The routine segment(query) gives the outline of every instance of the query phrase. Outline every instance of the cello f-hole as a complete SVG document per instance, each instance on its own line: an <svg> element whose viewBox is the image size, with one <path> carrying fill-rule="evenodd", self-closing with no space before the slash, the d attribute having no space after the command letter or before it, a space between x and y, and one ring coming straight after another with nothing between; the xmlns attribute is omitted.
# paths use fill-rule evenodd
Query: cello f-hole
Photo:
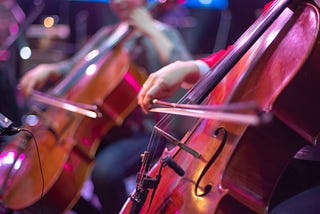
<svg viewBox="0 0 320 214"><path fill-rule="evenodd" d="M195 189L194 191L196 196L201 197L205 196L207 194L211 191L212 187L212 184L206 184L204 188L202 193L198 193L199 185L202 179L211 166L215 161L218 157L222 151L226 143L227 139L227 131L225 128L221 127L217 129L216 129L213 134L213 137L217 138L220 134L221 132L222 138L221 143L217 150L206 165L202 171L199 177L196 182Z"/></svg>

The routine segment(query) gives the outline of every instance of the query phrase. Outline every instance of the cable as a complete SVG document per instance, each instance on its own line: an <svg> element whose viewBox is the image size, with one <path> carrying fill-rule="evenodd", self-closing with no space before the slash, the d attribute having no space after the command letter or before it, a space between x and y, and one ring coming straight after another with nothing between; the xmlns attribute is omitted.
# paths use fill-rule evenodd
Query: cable
<svg viewBox="0 0 320 214"><path fill-rule="evenodd" d="M40 205L41 213L45 213L43 211L43 207L41 203L41 199L43 198L44 194L44 175L41 161L40 154L39 150L38 143L35 137L31 131L27 129L23 128L18 128L11 125L7 128L1 129L0 135L4 136L4 135L8 136L16 134L20 132L27 132L32 138L35 144L37 154L39 165L41 177L42 182L41 193L39 201L40 201Z"/></svg>
<svg viewBox="0 0 320 214"><path fill-rule="evenodd" d="M40 154L38 146L38 141L37 143L36 139L31 131L27 129L23 128L18 128L18 132L23 132L21 131L27 132L30 136L31 134L31 136L34 141L37 153L38 160L39 164L40 171L42 183L41 194L40 198L42 198L44 194L44 175L43 171L42 166L40 155Z"/></svg>

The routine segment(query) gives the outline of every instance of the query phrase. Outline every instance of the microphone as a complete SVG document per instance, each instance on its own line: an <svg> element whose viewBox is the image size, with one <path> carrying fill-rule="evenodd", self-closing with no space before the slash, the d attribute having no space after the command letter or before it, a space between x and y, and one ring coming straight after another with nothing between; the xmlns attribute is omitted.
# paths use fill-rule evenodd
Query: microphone
<svg viewBox="0 0 320 214"><path fill-rule="evenodd" d="M0 112L0 136L8 136L13 135L21 131L20 130L20 129L15 127L12 125L12 121L8 118L2 114Z"/></svg>
<svg viewBox="0 0 320 214"><path fill-rule="evenodd" d="M162 159L162 162L166 163L169 167L175 171L179 176L183 176L185 173L185 172L171 157L167 156L166 157Z"/></svg>

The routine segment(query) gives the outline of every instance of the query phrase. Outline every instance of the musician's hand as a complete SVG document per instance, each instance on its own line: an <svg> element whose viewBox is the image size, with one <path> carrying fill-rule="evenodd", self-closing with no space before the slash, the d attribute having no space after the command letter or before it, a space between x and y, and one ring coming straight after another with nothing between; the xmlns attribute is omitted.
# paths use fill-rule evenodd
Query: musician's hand
<svg viewBox="0 0 320 214"><path fill-rule="evenodd" d="M41 64L30 70L25 74L22 77L18 85L18 89L26 96L30 95L33 89L37 89L43 87L47 82L50 77L58 77L59 75L58 67L54 64Z"/></svg>
<svg viewBox="0 0 320 214"><path fill-rule="evenodd" d="M184 84L189 84L189 86L194 83L199 79L200 75L197 67L193 61L177 61L166 66L162 68L156 72L151 74L150 75L144 84L138 96L138 102L141 107L146 114L148 110L151 106L152 99L157 99L170 97L176 92L178 88Z"/></svg>
<svg viewBox="0 0 320 214"><path fill-rule="evenodd" d="M148 10L146 8L142 7L137 7L139 8L135 8L131 13L128 21L130 25L137 29L142 33L148 36L154 33L154 31L158 31L158 30L154 24L155 21Z"/></svg>

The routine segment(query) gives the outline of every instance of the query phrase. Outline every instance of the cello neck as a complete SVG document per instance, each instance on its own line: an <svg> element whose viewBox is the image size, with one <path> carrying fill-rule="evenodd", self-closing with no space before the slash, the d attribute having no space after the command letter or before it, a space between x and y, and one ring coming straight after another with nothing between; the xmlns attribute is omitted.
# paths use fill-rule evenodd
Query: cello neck
<svg viewBox="0 0 320 214"><path fill-rule="evenodd" d="M251 25L234 44L232 49L228 50L224 57L220 60L212 70L213 71L208 72L205 78L201 78L203 79L191 89L187 96L187 100L190 100L198 104L200 104L228 73L231 69L250 48L256 41L275 20L291 2L291 0L276 0L272 5L264 14Z"/></svg>
<svg viewBox="0 0 320 214"><path fill-rule="evenodd" d="M113 50L116 46L124 41L129 38L133 29L127 22L122 22L113 30L106 40L99 49L99 54L87 61L78 68L79 66L75 65L72 67L77 68L77 72L72 72L55 87L52 91L53 94L58 95L62 95L66 93L72 86L78 82L85 73L87 68L92 64L97 63L107 53ZM157 0L147 4L146 7L149 11L153 10L168 2L172 0Z"/></svg>

